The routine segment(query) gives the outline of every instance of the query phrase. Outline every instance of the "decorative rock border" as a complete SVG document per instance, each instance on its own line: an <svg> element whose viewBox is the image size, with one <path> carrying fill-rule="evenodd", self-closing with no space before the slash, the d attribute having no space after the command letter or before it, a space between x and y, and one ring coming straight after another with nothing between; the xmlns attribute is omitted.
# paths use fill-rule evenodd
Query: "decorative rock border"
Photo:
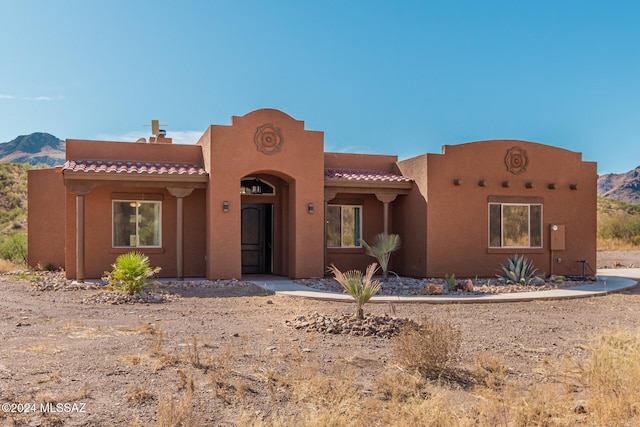
<svg viewBox="0 0 640 427"><path fill-rule="evenodd" d="M285 321L285 324L296 329L302 329L306 332L315 332L325 334L340 334L356 336L384 338L387 339L399 334L401 328L407 324L415 324L415 322L405 318L394 318L387 315L381 316L365 315L364 319L358 319L355 315L341 314L332 316L314 312L308 315L303 315L291 320Z"/></svg>

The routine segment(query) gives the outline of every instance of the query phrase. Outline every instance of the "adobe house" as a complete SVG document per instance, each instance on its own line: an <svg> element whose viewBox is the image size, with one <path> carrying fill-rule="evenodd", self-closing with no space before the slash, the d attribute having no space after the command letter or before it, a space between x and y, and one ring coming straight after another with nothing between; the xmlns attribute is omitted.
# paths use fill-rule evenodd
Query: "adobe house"
<svg viewBox="0 0 640 427"><path fill-rule="evenodd" d="M162 134L137 143L67 140L64 167L29 170L29 264L63 266L69 279L100 278L118 255L135 249L148 254L153 265L162 267L161 277L224 279L251 274L270 274L298 278L324 276L327 265L363 269L374 260L361 248L361 239L371 243L380 232L399 233L403 244L392 257L391 269L398 274L419 277L439 277L453 273L459 277L492 276L510 254L525 254L540 272L575 276L596 263L596 163L582 161L581 154L532 142L507 140L478 142L443 147L442 154L427 154L398 162L397 156L357 154L324 153L324 133L305 129L303 123L278 110L262 109L232 119L230 125L211 125L195 145L177 145Z"/></svg>

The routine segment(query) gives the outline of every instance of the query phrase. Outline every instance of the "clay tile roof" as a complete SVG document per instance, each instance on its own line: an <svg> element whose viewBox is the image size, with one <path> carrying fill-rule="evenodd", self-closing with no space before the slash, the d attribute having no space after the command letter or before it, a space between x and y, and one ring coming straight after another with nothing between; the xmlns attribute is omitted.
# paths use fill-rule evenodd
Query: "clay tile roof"
<svg viewBox="0 0 640 427"><path fill-rule="evenodd" d="M357 181L361 182L365 181L378 182L412 182L411 179L403 176L385 172L375 171L340 170L334 169L325 169L324 175L325 179L330 179L352 181Z"/></svg>
<svg viewBox="0 0 640 427"><path fill-rule="evenodd" d="M151 162L104 161L86 160L67 160L62 168L63 174L65 171L78 172L108 174L136 174L161 175L165 174L170 175L207 175L207 172L203 166L199 165L176 163Z"/></svg>

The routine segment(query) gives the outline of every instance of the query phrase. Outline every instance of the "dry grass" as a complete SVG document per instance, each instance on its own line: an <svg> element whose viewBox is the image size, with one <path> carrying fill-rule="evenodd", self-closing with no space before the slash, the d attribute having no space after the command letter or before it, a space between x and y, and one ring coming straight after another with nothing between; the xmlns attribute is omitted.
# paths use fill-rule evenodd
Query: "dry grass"
<svg viewBox="0 0 640 427"><path fill-rule="evenodd" d="M29 269L27 265L24 263L18 263L16 262L3 259L0 259L0 272L7 273L7 272L24 271Z"/></svg>
<svg viewBox="0 0 640 427"><path fill-rule="evenodd" d="M638 245L634 245L632 242L627 239L605 238L597 237L597 251L630 251L637 250L640 248Z"/></svg>
<svg viewBox="0 0 640 427"><path fill-rule="evenodd" d="M147 387L143 386L142 387L138 386L132 386L125 395L125 399L132 402L139 404L146 403L154 399L154 394Z"/></svg>
<svg viewBox="0 0 640 427"><path fill-rule="evenodd" d="M52 346L46 343L41 344L29 347L19 350L20 352L27 353L37 353L52 354L56 354L62 352L62 349L56 346Z"/></svg>
<svg viewBox="0 0 640 427"><path fill-rule="evenodd" d="M607 331L595 338L591 346L589 360L580 364L569 355L557 361L544 360L537 370L540 374L530 384L522 385L510 380L508 370L499 356L486 353L475 355L475 364L472 374L476 385L467 390L425 377L418 368L408 371L393 366L380 374L370 389L361 386L356 371L344 365L336 366L328 372L323 372L308 360L299 361L298 368L283 376L274 370L264 371L263 379L273 397L274 410L265 416L246 412L241 416L239 426L367 426L374 425L397 426L415 425L426 426L532 426L565 427L579 425L625 426L640 425L640 403L637 398L640 393L640 331ZM412 335L410 340L424 343L426 338ZM440 341L431 336L427 342ZM451 334L445 327L446 333L441 339ZM419 356L426 360L429 356Z"/></svg>
<svg viewBox="0 0 640 427"><path fill-rule="evenodd" d="M431 321L423 318L420 328L407 329L388 344L394 346L396 360L372 377L360 375L371 361L363 357L341 358L328 365L317 359L314 351L303 352L296 346L280 345L277 353L251 353L242 342L216 350L213 345L202 345L195 335L183 341L180 349L167 351L162 331L147 332L150 344L148 353L122 357L127 363L143 365L152 371L171 362L177 374L160 393L149 384L132 385L124 397L131 404L154 408L158 426L201 426L205 416L230 424L242 426L446 426L534 426L561 427L578 425L617 426L640 425L640 330L608 330L597 336L585 348L590 356L580 360L568 355L559 359L549 358L532 367L530 384L512 377L500 355L485 352L469 355L473 363L461 367L457 361L461 343L460 332L445 321ZM79 401L90 395L86 383L84 389L74 393L54 393L43 391L33 398L38 401L53 402ZM216 402L216 413L199 413L203 400ZM464 378L468 383L442 381L443 377ZM519 346L520 351L543 354L538 350ZM304 344L314 349L315 334Z"/></svg>
<svg viewBox="0 0 640 427"><path fill-rule="evenodd" d="M417 327L410 325L404 327L394 342L394 353L397 363L406 368L416 370L426 377L438 376L445 373L454 363L460 349L461 337L461 332L446 321L440 321L423 318Z"/></svg>
<svg viewBox="0 0 640 427"><path fill-rule="evenodd" d="M61 403L76 402L81 401L87 399L91 397L91 392L88 384L84 383L81 389L75 392L53 392L45 390L37 392L37 393L34 397L35 401L47 403L54 403L52 404Z"/></svg>
<svg viewBox="0 0 640 427"><path fill-rule="evenodd" d="M188 376L182 371L178 371L179 375L178 391L176 394L165 396L159 401L156 413L157 423L158 427L182 427L201 426L200 418L194 408L194 392L195 388L192 374Z"/></svg>
<svg viewBox="0 0 640 427"><path fill-rule="evenodd" d="M208 358L208 364L210 367L209 379L214 388L214 396L227 400L227 394L231 385L231 381L230 377L232 370L232 364L231 347L227 346L224 351L217 355L210 354Z"/></svg>
<svg viewBox="0 0 640 427"><path fill-rule="evenodd" d="M640 328L634 331L615 329L601 334L592 342L590 359L582 375L586 394L586 408L592 415L597 425L619 426L640 424L640 376Z"/></svg>
<svg viewBox="0 0 640 427"><path fill-rule="evenodd" d="M108 337L113 335L105 331L101 328L96 328L80 325L66 324L62 331L67 335L68 338L77 339L90 339L103 338Z"/></svg>

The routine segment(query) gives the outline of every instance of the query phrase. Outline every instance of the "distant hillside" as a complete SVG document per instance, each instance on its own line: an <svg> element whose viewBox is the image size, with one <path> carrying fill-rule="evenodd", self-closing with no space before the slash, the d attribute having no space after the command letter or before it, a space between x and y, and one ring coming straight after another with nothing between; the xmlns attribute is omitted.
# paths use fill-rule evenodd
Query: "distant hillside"
<svg viewBox="0 0 640 427"><path fill-rule="evenodd" d="M0 162L23 163L33 165L39 165L44 164L48 166L64 165L65 157L65 142L54 136L47 133L31 133L33 134L19 136L10 142L4 143L0 143Z"/></svg>
<svg viewBox="0 0 640 427"><path fill-rule="evenodd" d="M0 163L0 236L16 231L22 230L26 230L27 222L27 172L31 167L25 164Z"/></svg>
<svg viewBox="0 0 640 427"><path fill-rule="evenodd" d="M640 204L640 166L635 169L623 174L606 174L599 177L598 182L598 195L608 198L617 200L631 204Z"/></svg>

